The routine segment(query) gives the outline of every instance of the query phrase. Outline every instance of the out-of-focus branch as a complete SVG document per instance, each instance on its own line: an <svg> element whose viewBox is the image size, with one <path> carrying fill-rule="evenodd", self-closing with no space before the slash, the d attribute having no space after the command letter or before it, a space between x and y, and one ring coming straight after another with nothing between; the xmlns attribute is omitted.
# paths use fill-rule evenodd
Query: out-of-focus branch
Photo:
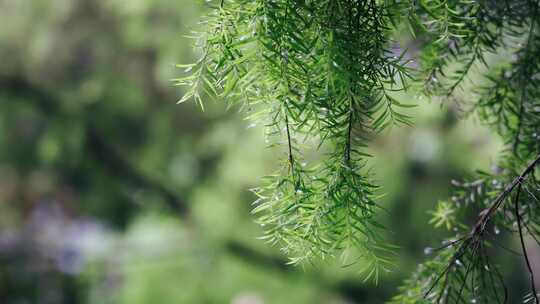
<svg viewBox="0 0 540 304"><path fill-rule="evenodd" d="M109 174L133 183L138 186L158 192L166 199L167 205L183 218L188 218L189 208L187 202L165 186L157 181L147 176L132 164L110 143L101 135L97 127L91 122L87 122L85 131L86 141L86 149L91 155ZM0 91L14 95L26 97L39 107L40 111L49 116L66 116L53 95L22 77L7 76L0 76Z"/></svg>
<svg viewBox="0 0 540 304"><path fill-rule="evenodd" d="M190 220L190 207L185 199L159 182L151 178L131 163L108 141L101 135L97 127L91 122L87 122L85 134L86 138L86 149L94 160L109 174L123 180L131 182L139 187L155 191L164 197L169 208L173 210L177 216L184 220ZM61 108L56 96L38 85L34 84L22 76L0 76L0 93L24 97L31 101L43 113L51 117L68 116ZM301 272L296 268L288 265L284 258L263 253L248 246L236 240L225 240L224 245L227 252L245 262L254 266L273 270L283 273ZM355 281L344 280L336 283L326 280L315 274L307 274L315 282L333 291L347 299L360 302L365 301L369 292ZM383 294L379 291L375 291L369 293L371 298L375 296L383 300Z"/></svg>
<svg viewBox="0 0 540 304"><path fill-rule="evenodd" d="M158 192L164 197L169 208L173 209L177 214L183 218L188 218L190 209L186 201L162 184L148 177L137 168L131 164L111 145L100 135L96 128L89 125L86 131L86 136L87 150L92 152L93 157L102 164L104 168L108 171L110 175L129 180L138 186Z"/></svg>

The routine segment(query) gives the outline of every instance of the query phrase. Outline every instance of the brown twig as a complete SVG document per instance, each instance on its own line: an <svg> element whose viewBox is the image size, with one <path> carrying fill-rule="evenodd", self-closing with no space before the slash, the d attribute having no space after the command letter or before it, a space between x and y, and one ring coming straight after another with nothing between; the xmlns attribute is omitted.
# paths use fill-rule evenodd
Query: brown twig
<svg viewBox="0 0 540 304"><path fill-rule="evenodd" d="M521 192L521 184L534 170L540 163L540 155L538 155L536 159L531 162L521 174L517 177L494 199L489 208L483 210L480 214L479 220L476 223L468 236L459 239L451 245L461 242L461 244L451 258L449 263L445 269L438 276L424 295L424 299L430 294L443 277L446 277L444 285L446 285L447 278L452 266L466 253L470 246L479 242L486 229L487 224L495 213L516 187L519 187L517 192ZM532 268L529 268L532 275ZM534 282L534 277L530 280ZM528 256L526 256L526 260L528 261ZM536 292L534 288L532 292ZM521 228L519 232L522 233ZM518 213L519 219L521 218Z"/></svg>

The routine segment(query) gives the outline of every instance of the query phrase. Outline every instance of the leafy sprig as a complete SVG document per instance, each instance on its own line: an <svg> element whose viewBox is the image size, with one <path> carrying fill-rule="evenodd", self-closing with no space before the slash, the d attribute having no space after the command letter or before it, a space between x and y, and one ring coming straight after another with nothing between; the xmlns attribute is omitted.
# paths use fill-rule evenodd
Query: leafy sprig
<svg viewBox="0 0 540 304"><path fill-rule="evenodd" d="M259 216L258 222L265 228L264 239L281 247L295 264L317 258L354 254L359 258L367 258L366 276L375 278L391 264L392 247L381 239L381 230L385 228L376 220L377 204L377 188L370 179L364 160L369 155L364 151L371 135L393 124L410 124L409 117L401 112L408 106L396 99L393 92L405 89L410 78L408 66L402 52L396 53L390 30L406 5L399 1L351 0L298 1L294 0L264 1L227 0L221 1L205 20L205 28L198 38L202 55L186 76L177 80L177 84L189 86L181 102L193 98L201 104L202 94L221 98L229 104L240 104L247 109L258 107L262 111L250 115L264 122L268 135L283 146L285 156L281 168L274 174L265 178L262 186L254 190L258 198L253 212ZM303 167L302 154L314 150L323 156L318 162Z"/></svg>

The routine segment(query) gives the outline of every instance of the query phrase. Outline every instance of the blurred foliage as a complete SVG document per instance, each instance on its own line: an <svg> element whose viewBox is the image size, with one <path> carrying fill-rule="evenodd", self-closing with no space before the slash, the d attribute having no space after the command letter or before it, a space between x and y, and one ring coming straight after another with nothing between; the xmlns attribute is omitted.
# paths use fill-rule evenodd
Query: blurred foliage
<svg viewBox="0 0 540 304"><path fill-rule="evenodd" d="M175 105L182 93L170 80L178 74L175 63L193 61L191 40L184 37L196 23L205 8L204 3L190 0L167 1L163 0L44 0L20 1L0 0L0 57L0 128L0 232L0 303L235 303L382 303L395 293L399 284L423 258L424 248L439 240L444 232L432 230L428 222L437 201L450 193L450 181L478 168L488 168L499 146L486 131L470 120L458 123L459 109L451 105L445 106L411 95L401 97L421 105L413 111L415 127L396 128L383 132L369 149L375 157L370 160L375 176L386 192L383 203L391 216L381 218L390 229L388 238L398 245L398 268L382 276L378 286L363 282L353 268L342 268L331 263L303 269L284 265L284 256L257 239L262 233L250 214L254 198L248 189L260 184L260 177L275 170L275 153L265 149L263 130L244 121L233 107L226 112L224 104L208 102L204 113L193 104ZM518 274L514 276L517 284L524 279Z"/></svg>

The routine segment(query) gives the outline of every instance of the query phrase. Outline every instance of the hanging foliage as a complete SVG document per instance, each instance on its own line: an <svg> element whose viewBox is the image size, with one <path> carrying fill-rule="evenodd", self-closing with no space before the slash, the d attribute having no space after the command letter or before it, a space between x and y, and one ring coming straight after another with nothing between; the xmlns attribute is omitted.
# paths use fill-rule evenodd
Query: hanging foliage
<svg viewBox="0 0 540 304"><path fill-rule="evenodd" d="M509 299L502 277L490 256L501 230L518 236L522 245L522 255L530 273L531 291L524 301L528 303L539 303L534 279L523 235L540 238L538 169L540 148L540 36L538 26L538 2L531 0L506 1L432 0L409 1L345 0L223 0L209 4L214 6L211 12L202 22L204 29L195 36L201 55L197 63L178 66L185 69L186 75L177 79L177 85L188 86L181 102L193 99L203 108L203 98L213 97L243 108L250 119L265 126L269 146L284 154L275 173L265 178L262 186L252 191L257 195L253 210L265 232L263 239L280 247L294 264L341 255L349 263L360 258L367 278L376 278L390 268L395 247L383 239L377 212L383 208L377 199L381 192L371 179L366 160L369 155L366 150L373 135L392 125L410 125L412 119L405 114L408 105L398 100L393 92L407 90L410 82L420 84L425 94L451 100L460 99L468 113L476 115L502 137L506 144L495 173L479 172L472 181L454 182L456 193L451 200L440 202L433 214L433 223L455 232L455 236L433 251L434 257L421 266L392 301L396 303L507 303ZM410 55L391 37L402 28L409 28L412 35L423 32L419 68L411 71ZM484 74L485 84L472 84L468 79L472 71ZM319 160L308 163L306 155L315 152L322 155ZM467 86L474 88L464 99L458 91ZM472 222L468 216L473 210L478 212L478 218Z"/></svg>

